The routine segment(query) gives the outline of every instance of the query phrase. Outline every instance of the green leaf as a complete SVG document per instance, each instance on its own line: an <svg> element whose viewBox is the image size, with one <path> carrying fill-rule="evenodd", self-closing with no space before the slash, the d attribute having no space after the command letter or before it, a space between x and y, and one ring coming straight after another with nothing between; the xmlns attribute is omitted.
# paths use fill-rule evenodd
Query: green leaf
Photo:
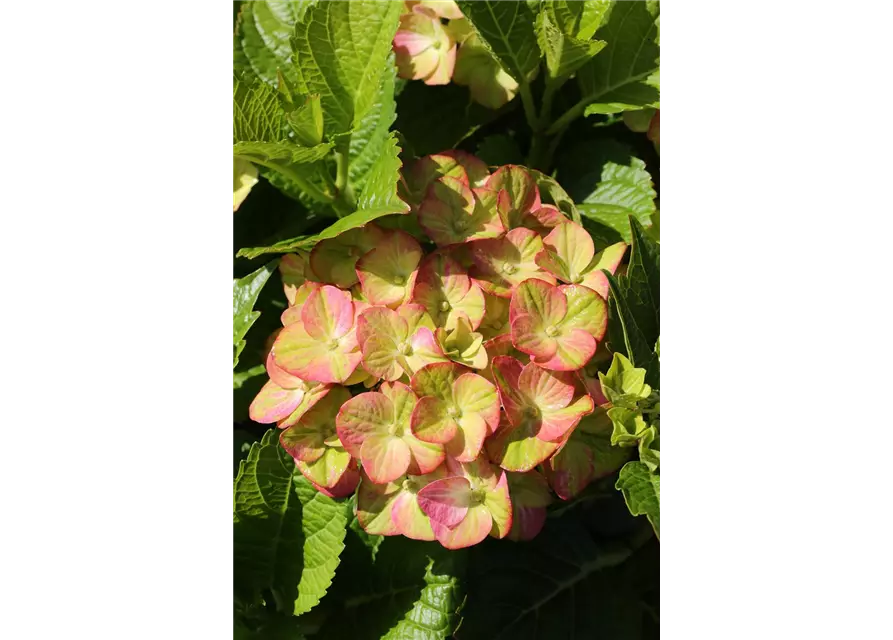
<svg viewBox="0 0 893 640"><path fill-rule="evenodd" d="M659 388L659 360L654 350L660 335L659 245L649 236L635 218L631 217L632 245L627 275L616 278L609 275L612 294L609 299L609 339L612 349L626 354L635 367L647 369L646 382L655 388Z"/></svg>
<svg viewBox="0 0 893 640"><path fill-rule="evenodd" d="M329 137L349 131L358 126L375 103L381 79L403 9L401 2L322 2L309 9L295 27L294 35L291 40L298 86L306 95L319 94L322 103L326 132Z"/></svg>
<svg viewBox="0 0 893 640"><path fill-rule="evenodd" d="M374 103L352 133L350 139L348 177L354 192L359 194L366 181L367 175L384 152L390 135L390 128L396 117L396 103L394 95L396 74L396 66L392 63L393 56L390 56L386 67L381 76L381 80Z"/></svg>
<svg viewBox="0 0 893 640"><path fill-rule="evenodd" d="M311 147L303 147L290 142L242 142L233 145L233 152L234 156L253 162L292 164L302 164L314 162L325 157L332 148L332 143L321 144Z"/></svg>
<svg viewBox="0 0 893 640"><path fill-rule="evenodd" d="M274 260L251 274L242 278L233 281L233 323L234 369L237 364L239 355L244 348L245 342L244 338L249 329L261 313L252 310L259 294L278 264L278 260Z"/></svg>
<svg viewBox="0 0 893 640"><path fill-rule="evenodd" d="M323 596L331 583L342 550L347 521L346 503L336 501L320 493L297 471L293 460L279 445L277 429L270 429L259 443L252 445L247 459L241 463L234 487L234 571L236 595L244 603L259 603L265 592L270 591L279 611L299 615L311 609Z"/></svg>
<svg viewBox="0 0 893 640"><path fill-rule="evenodd" d="M629 462L622 468L615 487L622 492L630 512L634 515L646 515L659 539L660 483L660 476L651 473L647 465L641 462Z"/></svg>
<svg viewBox="0 0 893 640"><path fill-rule="evenodd" d="M434 542L421 542L401 537L387 537L380 543L374 561L365 545L354 532L349 532L347 549L327 603L334 605L327 618L327 622L320 632L320 637L360 640L445 640L451 637L460 620L458 612L464 595L462 584L467 554L463 551L449 552Z"/></svg>
<svg viewBox="0 0 893 640"><path fill-rule="evenodd" d="M485 137L479 144L477 148L476 155L489 166L501 166L507 164L523 164L524 157L516 140L511 136L507 134L496 134Z"/></svg>
<svg viewBox="0 0 893 640"><path fill-rule="evenodd" d="M603 541L593 535L579 519L568 514L558 519L549 518L542 532L529 543L517 544L488 540L472 548L467 604L463 612L464 620L456 635L459 640L485 638L489 640L551 640L555 638L629 638L628 632L641 622L641 613L628 608L632 599L623 579L625 572L624 562L651 536L650 531L637 530L629 540Z"/></svg>
<svg viewBox="0 0 893 640"><path fill-rule="evenodd" d="M538 187L542 195L548 195L547 202L550 200L563 214L578 224L581 223L581 215L575 203L554 178L546 175L536 170L530 170L530 174L535 178Z"/></svg>
<svg viewBox="0 0 893 640"><path fill-rule="evenodd" d="M233 143L246 142L274 142L287 141L285 113L280 104L279 96L274 89L262 83L247 81L243 79L233 78Z"/></svg>
<svg viewBox="0 0 893 640"><path fill-rule="evenodd" d="M516 101L510 102L499 110L493 110L473 102L467 88L454 84L442 86L428 86L421 82L409 82L397 99L397 118L395 126L409 145L413 154L420 157L457 147L460 142L501 115L515 108Z"/></svg>
<svg viewBox="0 0 893 640"><path fill-rule="evenodd" d="M277 69L290 80L295 81L297 76L292 64L292 52L289 40L294 31L294 25L316 0L267 0L263 2L242 2L234 46L234 67L240 71L248 70L272 87L277 85Z"/></svg>
<svg viewBox="0 0 893 640"><path fill-rule="evenodd" d="M646 106L659 106L659 75L654 79L659 70L659 46L655 40L658 33L657 16L649 12L658 10L656 4L649 6L645 1L614 2L606 24L598 31L599 37L608 43L604 50L577 71L577 78L583 98L579 103L588 105L584 114L603 113L616 113L630 109L639 109Z"/></svg>
<svg viewBox="0 0 893 640"><path fill-rule="evenodd" d="M626 275L615 278L608 273L611 290L609 301L609 339L613 351L625 353L635 367L647 369L646 382L655 389L659 389L659 358L655 350L660 334L659 246L645 231L636 218L630 217L632 233L632 245L629 264Z"/></svg>
<svg viewBox="0 0 893 640"><path fill-rule="evenodd" d="M510 2L491 0L460 0L458 4L486 46L496 57L506 71L517 81L522 84L528 81L530 75L538 66L541 55L534 29L535 16L530 7L524 2Z"/></svg>
<svg viewBox="0 0 893 640"><path fill-rule="evenodd" d="M395 136L392 132L366 179L365 185L358 199L358 211L340 219L335 223L315 236L302 236L282 241L271 246L240 249L237 256L251 258L267 253L285 253L298 249L309 249L321 240L335 237L344 231L364 225L382 216L408 213L410 207L397 197L397 185L402 164L399 158L400 149L397 145Z"/></svg>
<svg viewBox="0 0 893 640"><path fill-rule="evenodd" d="M606 41L593 39L593 35L610 7L609 0L591 1L587 2L560 0L546 0L541 7L536 24L539 46L545 53L547 73L556 87L561 84L605 47Z"/></svg>
<svg viewBox="0 0 893 640"><path fill-rule="evenodd" d="M643 226L650 226L656 210L655 199L657 195L644 161L632 155L630 147L611 141L606 141L589 154L586 165L592 168L568 181L568 190L578 202L578 209L584 217L584 225L596 239L611 243L621 239L628 243L632 241L628 216L633 215Z"/></svg>
<svg viewBox="0 0 893 640"><path fill-rule="evenodd" d="M340 559L348 518L348 511L345 506L345 501L337 501L317 491L296 469L293 480L296 492L302 506L302 527L304 535L304 554L303 569L298 587L298 596L294 603L293 615L299 615L308 611L317 604L326 593L331 584Z"/></svg>

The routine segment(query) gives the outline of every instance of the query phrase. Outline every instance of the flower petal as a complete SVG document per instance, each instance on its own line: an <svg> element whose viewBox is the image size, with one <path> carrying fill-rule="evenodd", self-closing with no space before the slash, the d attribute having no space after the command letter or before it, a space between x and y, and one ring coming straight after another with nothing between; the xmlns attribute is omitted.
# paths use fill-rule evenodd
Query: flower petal
<svg viewBox="0 0 893 640"><path fill-rule="evenodd" d="M534 363L529 363L524 368L519 377L519 386L523 393L542 411L561 409L568 406L573 399L575 390L572 378L568 374L557 373L544 369Z"/></svg>
<svg viewBox="0 0 893 640"><path fill-rule="evenodd" d="M327 448L324 455L312 462L296 461L296 466L306 478L315 484L325 488L334 488L345 474L352 459L350 455L342 449Z"/></svg>
<svg viewBox="0 0 893 640"><path fill-rule="evenodd" d="M554 356L558 348L558 339L547 334L547 328L540 317L532 314L523 314L515 317L511 323L511 336L513 345L519 350L532 356L547 360ZM549 325L556 331L555 325Z"/></svg>
<svg viewBox="0 0 893 640"><path fill-rule="evenodd" d="M572 436L552 458L545 463L550 483L556 494L563 500L571 499L586 487L594 476L593 451L582 441Z"/></svg>
<svg viewBox="0 0 893 640"><path fill-rule="evenodd" d="M487 188L500 192L504 192L504 196L500 194L500 216L506 229L512 229L519 226L524 215L541 207L539 191L533 176L523 167L515 165L505 165L496 171L487 182Z"/></svg>
<svg viewBox="0 0 893 640"><path fill-rule="evenodd" d="M444 353L431 330L424 326L418 328L410 340L409 345L411 349L409 354L403 357L404 369L408 375L413 375L424 367L436 363L445 363L449 360Z"/></svg>
<svg viewBox="0 0 893 640"><path fill-rule="evenodd" d="M461 181L449 176L444 176L431 184L418 210L418 222L427 235L440 247L463 242L474 234L472 215L475 207L475 201L471 189Z"/></svg>
<svg viewBox="0 0 893 640"><path fill-rule="evenodd" d="M595 338L589 333L580 329L572 329L569 334L560 336L556 342L556 352L549 357L534 356L532 361L544 368L557 371L575 371L581 369L594 355L597 345Z"/></svg>
<svg viewBox="0 0 893 640"><path fill-rule="evenodd" d="M329 488L321 486L311 481L311 484L321 493L331 498L341 498L353 495L360 481L360 475L356 460L352 459L347 468L335 485Z"/></svg>
<svg viewBox="0 0 893 640"><path fill-rule="evenodd" d="M366 437L361 447L360 456L363 467L373 482L378 483L390 482L406 473L410 463L411 455L410 449L402 439L389 434L375 434Z"/></svg>
<svg viewBox="0 0 893 640"><path fill-rule="evenodd" d="M493 519L485 505L480 504L469 509L464 520L452 530L432 521L432 527L438 540L445 548L453 550L472 546L484 540L493 528Z"/></svg>
<svg viewBox="0 0 893 640"><path fill-rule="evenodd" d="M360 258L356 264L356 271L362 287L363 294L371 305L398 305L410 296L415 282L419 262L422 256L422 250L418 242L410 235L401 231L393 231L385 237L381 244Z"/></svg>
<svg viewBox="0 0 893 640"><path fill-rule="evenodd" d="M416 540L429 541L435 540L435 536L429 519L421 509L418 503L417 495L407 491L403 491L398 495L393 504L391 513L392 525L401 533L408 538Z"/></svg>
<svg viewBox="0 0 893 640"><path fill-rule="evenodd" d="M411 432L417 438L423 441L438 444L444 444L450 442L455 436L459 427L454 417L449 414L449 408L446 402L436 397L428 396L421 398L416 405L411 418Z"/></svg>
<svg viewBox="0 0 893 640"><path fill-rule="evenodd" d="M431 396L444 400L452 401L453 393L453 384L466 370L459 365L451 362L445 362L431 364L421 369L413 375L411 383L412 389L418 397Z"/></svg>
<svg viewBox="0 0 893 640"><path fill-rule="evenodd" d="M476 413L465 413L455 421L458 427L453 438L445 444L446 454L460 462L470 462L475 460L480 454L484 441L489 433L489 427L483 417Z"/></svg>
<svg viewBox="0 0 893 640"><path fill-rule="evenodd" d="M365 472L360 470L361 480L357 492L357 506L356 515L360 525L369 535L400 535L400 529L392 517L394 506L402 491L401 480L394 483L374 484Z"/></svg>
<svg viewBox="0 0 893 640"><path fill-rule="evenodd" d="M584 286L576 285L563 285L557 288L564 294L567 304L567 311L561 327L565 329L580 329L589 333L599 342L604 337L607 326L608 310L606 301L594 291Z"/></svg>
<svg viewBox="0 0 893 640"><path fill-rule="evenodd" d="M494 432L498 426L500 413L500 407L498 393L495 385L491 383L481 376L473 373L466 373L459 376L453 384L453 398L456 405L463 413L463 417L470 412L477 415L486 423L488 432ZM460 419L460 428L464 426Z"/></svg>
<svg viewBox="0 0 893 640"><path fill-rule="evenodd" d="M341 407L336 417L336 425L338 436L345 449L355 458L360 458L360 453L363 442L369 437L376 435L387 435L389 427L394 423L394 407L392 401L382 393L372 392L366 392L353 397L346 401Z"/></svg>
<svg viewBox="0 0 893 640"><path fill-rule="evenodd" d="M506 472L501 472L495 488L485 494L484 505L488 510L492 518L492 526L490 534L494 537L499 539L507 537L512 528L513 512Z"/></svg>
<svg viewBox="0 0 893 640"><path fill-rule="evenodd" d="M354 310L350 293L331 286L326 285L312 293L302 307L302 322L307 333L316 340L325 341L340 338L346 334L354 325Z"/></svg>
<svg viewBox="0 0 893 640"><path fill-rule="evenodd" d="M305 393L303 388L293 389L284 389L271 379L262 388L249 407L249 416L253 421L265 424L274 423L286 417L296 409L303 399Z"/></svg>
<svg viewBox="0 0 893 640"><path fill-rule="evenodd" d="M325 444L325 434L312 426L305 425L300 422L280 432L280 442L283 448L297 461L313 462L323 456L328 448Z"/></svg>
<svg viewBox="0 0 893 640"><path fill-rule="evenodd" d="M590 396L586 395L576 400L573 404L561 409L547 411L543 411L542 423L536 437L541 440L553 442L562 438L574 428L584 416L592 412L594 408L594 404Z"/></svg>
<svg viewBox="0 0 893 640"><path fill-rule="evenodd" d="M454 528L462 522L468 512L472 502L472 487L468 479L458 476L451 476L433 482L427 485L418 492L418 502L421 509L434 523L450 529Z"/></svg>
<svg viewBox="0 0 893 640"><path fill-rule="evenodd" d="M568 308L567 299L559 288L539 279L533 278L525 281L516 287L512 294L510 306L510 321L512 322L520 315L531 315L540 320L544 327L559 325L566 315Z"/></svg>
<svg viewBox="0 0 893 640"><path fill-rule="evenodd" d="M486 443L487 452L491 460L506 470L523 472L530 471L550 457L561 445L557 442L546 442L536 437L540 427L539 421L524 418L517 427L504 419L498 430Z"/></svg>
<svg viewBox="0 0 893 640"><path fill-rule="evenodd" d="M586 276L580 284L596 291L602 298L607 299L609 288L609 284L606 276L601 272L602 268L613 274L616 270L625 254L627 247L626 242L619 242L608 247L594 256L592 263L587 270Z"/></svg>
<svg viewBox="0 0 893 640"><path fill-rule="evenodd" d="M590 234L580 225L569 220L567 223L556 226L543 240L544 250L547 262L564 266L561 273L553 271L554 275L569 283L579 282L585 272L590 265L594 255L594 245ZM538 260L539 265L550 270L547 266Z"/></svg>
<svg viewBox="0 0 893 640"><path fill-rule="evenodd" d="M527 402L520 390L519 378L523 368L522 364L516 359L510 356L495 356L492 361L492 371L500 401L505 410L507 418L514 425L520 425L523 421Z"/></svg>

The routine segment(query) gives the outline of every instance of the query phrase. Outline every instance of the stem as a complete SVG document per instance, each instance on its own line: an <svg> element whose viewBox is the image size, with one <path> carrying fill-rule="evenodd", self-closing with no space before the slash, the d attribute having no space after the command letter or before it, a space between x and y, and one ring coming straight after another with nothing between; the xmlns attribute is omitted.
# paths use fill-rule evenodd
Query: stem
<svg viewBox="0 0 893 640"><path fill-rule="evenodd" d="M574 120L582 115L586 107L592 101L589 99L583 99L569 109L553 123L546 131L547 135L553 135L565 129Z"/></svg>
<svg viewBox="0 0 893 640"><path fill-rule="evenodd" d="M336 147L335 154L337 165L335 183L335 187L337 191L336 204L336 212L338 212L339 217L343 217L341 211L353 212L356 205L352 189L349 183L349 154L350 140L351 136L348 134L340 138Z"/></svg>
<svg viewBox="0 0 893 640"><path fill-rule="evenodd" d="M540 124L536 115L532 94L528 83L526 80L520 84L520 93L524 110L528 125L534 133L540 132Z"/></svg>
<svg viewBox="0 0 893 640"><path fill-rule="evenodd" d="M527 165L547 173L552 154L546 150L547 138L548 137L545 131L548 126L556 85L547 78L541 108L540 117L536 126L532 127L533 133L533 137L529 154L528 153Z"/></svg>
<svg viewBox="0 0 893 640"><path fill-rule="evenodd" d="M292 170L281 165L257 159L251 156L237 156L239 157L279 173L295 182L304 192L317 201L327 204L333 203L333 198Z"/></svg>

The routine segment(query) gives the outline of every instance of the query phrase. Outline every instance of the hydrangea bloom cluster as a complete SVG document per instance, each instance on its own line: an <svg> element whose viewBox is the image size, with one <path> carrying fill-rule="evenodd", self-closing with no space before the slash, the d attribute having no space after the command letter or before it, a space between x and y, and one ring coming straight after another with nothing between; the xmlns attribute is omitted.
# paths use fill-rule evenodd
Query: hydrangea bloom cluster
<svg viewBox="0 0 893 640"><path fill-rule="evenodd" d="M412 234L371 223L319 242L311 252L286 255L280 265L288 303L265 364L270 378L251 405L252 420L279 425L282 445L294 458L298 469L320 491L337 498L357 494L357 519L367 533L438 541L450 550L473 545L488 537L530 539L541 530L553 492L565 500L579 492L597 474L592 452L581 438L585 433L610 431L609 402L602 392L592 359L606 332L608 287L602 269L615 272L627 248L623 242L597 251L588 232L543 201L535 177L523 167L510 165L491 171L481 160L458 150L422 157L405 171L400 193L413 209L399 220L416 222L422 233Z"/></svg>
<svg viewBox="0 0 893 640"><path fill-rule="evenodd" d="M499 64L486 49L453 0L407 0L393 44L399 76L406 79L422 80L429 85L445 85L451 81L468 87L474 100L487 107L497 110L517 94L518 84Z"/></svg>

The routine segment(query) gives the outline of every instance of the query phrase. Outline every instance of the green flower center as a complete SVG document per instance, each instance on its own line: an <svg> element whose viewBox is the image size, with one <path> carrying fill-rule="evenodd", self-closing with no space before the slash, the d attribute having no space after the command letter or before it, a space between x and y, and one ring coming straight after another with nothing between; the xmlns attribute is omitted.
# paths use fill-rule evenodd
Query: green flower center
<svg viewBox="0 0 893 640"><path fill-rule="evenodd" d="M553 325L548 325L545 330L546 334L550 337L554 337L559 334L558 333L558 329Z"/></svg>
<svg viewBox="0 0 893 640"><path fill-rule="evenodd" d="M446 300L442 300L444 301L440 302L439 308L441 312L447 312L451 310L451 306L449 302Z"/></svg>
<svg viewBox="0 0 893 640"><path fill-rule="evenodd" d="M399 286L405 284L406 280L406 278L405 277L401 275L397 275L394 279L394 284Z"/></svg>
<svg viewBox="0 0 893 640"><path fill-rule="evenodd" d="M404 435L404 429L403 425L398 423L399 424L393 424L389 429L389 433L394 436L401 439Z"/></svg>
<svg viewBox="0 0 893 640"><path fill-rule="evenodd" d="M402 484L402 489L409 492L413 494L417 492L419 488L416 482L411 479L408 475L404 480Z"/></svg>
<svg viewBox="0 0 893 640"><path fill-rule="evenodd" d="M462 414L461 410L454 406L451 406L447 412L448 416L455 420L461 418Z"/></svg>
<svg viewBox="0 0 893 640"><path fill-rule="evenodd" d="M339 347L339 341L336 339L332 339L328 344L328 348L330 351L334 351L338 349Z"/></svg>
<svg viewBox="0 0 893 640"><path fill-rule="evenodd" d="M476 489L472 491L471 500L471 505L474 506L482 504L485 502L486 494L486 489Z"/></svg>
<svg viewBox="0 0 893 640"><path fill-rule="evenodd" d="M440 40L436 40L432 45L435 50L439 50L441 49L443 45L441 41Z"/></svg>
<svg viewBox="0 0 893 640"><path fill-rule="evenodd" d="M399 345L399 350L402 355L407 356L412 355L413 350L410 344L404 342Z"/></svg>
<svg viewBox="0 0 893 640"><path fill-rule="evenodd" d="M501 269L503 273L510 275L514 274L517 270L517 267L510 263L506 262L502 265Z"/></svg>
<svg viewBox="0 0 893 640"><path fill-rule="evenodd" d="M454 229L459 232L466 230L468 226L468 222L463 218L458 218L454 223Z"/></svg>

